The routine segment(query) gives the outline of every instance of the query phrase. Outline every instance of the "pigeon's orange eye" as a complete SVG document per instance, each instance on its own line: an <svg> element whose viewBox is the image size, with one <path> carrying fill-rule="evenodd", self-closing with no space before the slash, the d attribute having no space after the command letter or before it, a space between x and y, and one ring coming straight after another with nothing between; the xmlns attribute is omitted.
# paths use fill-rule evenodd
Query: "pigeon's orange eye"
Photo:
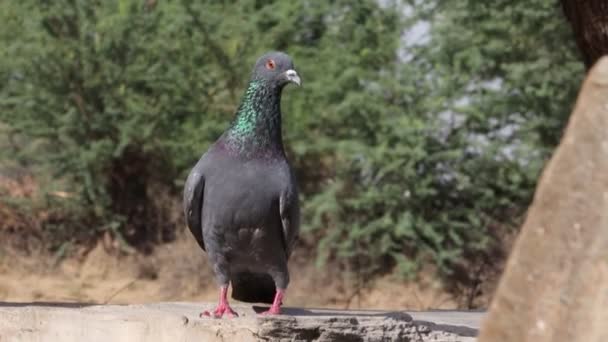
<svg viewBox="0 0 608 342"><path fill-rule="evenodd" d="M269 70L274 70L276 66L274 61L271 59L269 59L266 63L266 68Z"/></svg>

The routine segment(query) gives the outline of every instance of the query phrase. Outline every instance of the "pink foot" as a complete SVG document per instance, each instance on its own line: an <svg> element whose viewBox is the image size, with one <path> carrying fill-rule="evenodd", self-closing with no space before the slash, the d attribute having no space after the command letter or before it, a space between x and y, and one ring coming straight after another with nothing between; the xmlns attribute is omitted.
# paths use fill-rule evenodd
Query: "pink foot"
<svg viewBox="0 0 608 342"><path fill-rule="evenodd" d="M261 315L280 315L280 306L282 305L282 301L285 291L284 289L277 289L273 303L270 308L266 311L261 313Z"/></svg>
<svg viewBox="0 0 608 342"><path fill-rule="evenodd" d="M220 289L220 296L218 305L213 312L206 311L202 312L199 316L201 317L205 317L222 318L224 314L231 318L238 317L238 314L229 306L227 298L227 286L222 286Z"/></svg>
<svg viewBox="0 0 608 342"><path fill-rule="evenodd" d="M209 311L203 311L200 315L200 317L205 317L222 318L224 314L229 318L233 318L238 317L238 315L230 306L226 304L227 305L218 305L218 306L215 310L210 313Z"/></svg>
<svg viewBox="0 0 608 342"><path fill-rule="evenodd" d="M264 316L271 315L280 315L280 307L277 307L271 306L270 309L259 314L262 315L266 315Z"/></svg>

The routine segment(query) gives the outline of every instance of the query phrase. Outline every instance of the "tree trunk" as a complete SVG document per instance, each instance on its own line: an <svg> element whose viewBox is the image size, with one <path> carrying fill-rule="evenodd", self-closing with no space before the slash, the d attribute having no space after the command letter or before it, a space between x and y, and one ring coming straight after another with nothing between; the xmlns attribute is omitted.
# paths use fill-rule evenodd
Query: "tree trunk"
<svg viewBox="0 0 608 342"><path fill-rule="evenodd" d="M588 70L602 55L608 55L608 0L561 0L561 4L566 17L571 23L577 44L583 56L585 64Z"/></svg>

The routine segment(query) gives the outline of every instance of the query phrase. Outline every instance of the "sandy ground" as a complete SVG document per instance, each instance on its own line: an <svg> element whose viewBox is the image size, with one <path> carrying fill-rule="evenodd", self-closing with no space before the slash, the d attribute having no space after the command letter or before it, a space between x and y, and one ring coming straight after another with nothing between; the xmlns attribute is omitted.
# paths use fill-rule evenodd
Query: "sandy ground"
<svg viewBox="0 0 608 342"><path fill-rule="evenodd" d="M217 297L217 291L205 256L192 239L181 233L176 241L157 247L152 254L145 256L137 254L121 255L101 243L84 255L57 262L48 256L24 256L16 252L1 251L0 256L0 301L13 302L46 301L103 303L143 303L165 301L214 301ZM315 268L296 252L290 266L292 278L285 304L289 306L338 308L397 309L423 310L430 309L453 309L457 307L456 301L443 289L437 281L422 279L407 282L392 276L386 276L374 282L372 286L355 295L354 285L340 272Z"/></svg>

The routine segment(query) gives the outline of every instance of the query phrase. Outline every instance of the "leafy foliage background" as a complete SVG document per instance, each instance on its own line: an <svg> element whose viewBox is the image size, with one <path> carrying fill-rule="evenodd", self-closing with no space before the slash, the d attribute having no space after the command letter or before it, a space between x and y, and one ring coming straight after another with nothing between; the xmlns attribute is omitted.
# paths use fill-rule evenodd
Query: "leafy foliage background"
<svg viewBox="0 0 608 342"><path fill-rule="evenodd" d="M287 89L283 100L284 134L302 191L304 229L301 246L314 252L320 265L330 260L369 276L392 270L411 276L430 262L445 276L475 264L491 263L502 236L517 227L531 198L538 173L559 139L584 72L568 26L556 1L370 1L240 1L27 0L0 2L0 116L1 164L35 175L43 189L40 196L19 202L6 197L2 200L28 215L38 210L51 213L38 227L52 249L61 248L66 241L88 241L109 230L135 248L170 240L175 230L183 227L179 205L181 187L190 167L227 126L246 84L252 63L266 50L284 50L292 55L305 84L301 89ZM70 196L51 196L60 189Z"/></svg>

